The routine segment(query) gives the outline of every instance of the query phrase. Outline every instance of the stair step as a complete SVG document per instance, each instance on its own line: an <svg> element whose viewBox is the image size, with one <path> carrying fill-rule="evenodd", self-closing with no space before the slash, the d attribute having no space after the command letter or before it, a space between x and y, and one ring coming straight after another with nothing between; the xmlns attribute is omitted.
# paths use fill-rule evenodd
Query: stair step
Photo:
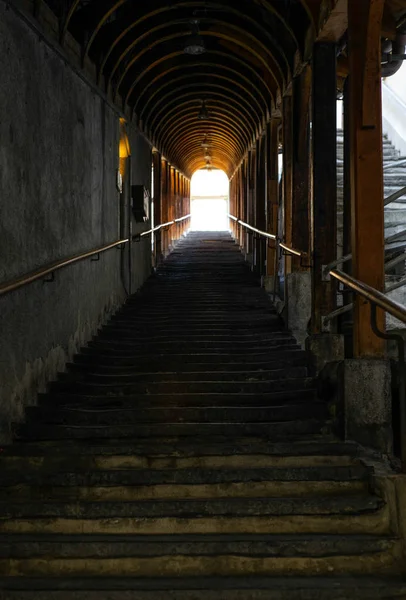
<svg viewBox="0 0 406 600"><path fill-rule="evenodd" d="M400 543L393 538L358 536L348 538L337 536L312 536L308 539L291 536L235 536L158 536L158 541L151 536L115 536L114 542L104 536L91 536L93 541L88 541L88 536L69 536L69 543L59 536L59 541L52 541L52 536L48 536L47 541L28 545L21 549L22 543L2 542L0 537L0 575L22 576L119 577L176 577L181 570L183 577L208 576L281 576L288 572L293 576L305 576L310 568L322 575L336 574L359 575L373 575L393 572L400 552ZM10 556L4 555L5 550L10 552ZM32 554L26 554L31 548Z"/></svg>
<svg viewBox="0 0 406 600"><path fill-rule="evenodd" d="M218 483L286 481L294 482L311 481L354 481L359 480L368 481L371 474L369 470L362 466L331 466L275 468L237 466L225 468L196 467L190 468L151 468L94 470L89 468L88 472L72 471L72 467L67 471L56 471L51 469L48 462L46 472L42 473L36 469L26 469L24 473L12 469L4 470L0 473L0 483L4 486L13 486L19 481L25 484L59 486L125 486L183 484L198 485L208 483Z"/></svg>
<svg viewBox="0 0 406 600"><path fill-rule="evenodd" d="M321 577L257 577L253 576L237 577L177 577L170 578L156 577L150 578L126 577L44 578L20 577L0 578L0 588L4 590L2 600L249 600L387 600L404 599L406 594L406 582L399 578L390 578L372 576L342 577L333 576Z"/></svg>
<svg viewBox="0 0 406 600"><path fill-rule="evenodd" d="M83 393L91 396L106 395L123 395L140 394L161 395L186 394L190 395L197 394L265 394L290 389L298 389L303 390L316 387L313 379L306 377L280 378L275 380L225 381L219 378L214 381L205 381L203 376L193 381L164 381L160 382L154 381L145 382L135 381L106 382L106 383L83 381L61 381L53 382L49 387L51 393Z"/></svg>
<svg viewBox="0 0 406 600"><path fill-rule="evenodd" d="M302 435L310 435L320 433L326 428L326 421L315 419L301 419L303 420L265 423L186 423L128 424L114 426L102 425L65 425L36 423L24 424L16 432L17 439L35 440L70 439L86 439L91 438L95 439L126 438L146 438L158 436L186 437L207 436L214 440L231 437L252 436L275 440L294 439Z"/></svg>
<svg viewBox="0 0 406 600"><path fill-rule="evenodd" d="M321 497L237 498L138 501L92 502L21 501L0 502L0 508L3 518L0 522L0 533L126 534L150 535L161 534L266 534L362 534L366 531L376 535L387 535L390 529L388 511L381 499L363 494Z"/></svg>
<svg viewBox="0 0 406 600"><path fill-rule="evenodd" d="M298 348L288 350L284 349L273 353L251 354L247 356L235 356L227 354L185 354L181 355L172 353L168 356L164 354L157 354L147 358L143 356L115 356L103 353L99 353L85 347L82 354L74 355L75 364L104 366L108 369L133 367L142 370L158 369L163 372L174 369L179 372L215 370L244 370L248 369L253 370L270 369L307 362L307 354Z"/></svg>
<svg viewBox="0 0 406 600"><path fill-rule="evenodd" d="M203 378L205 382L219 381L226 382L239 382L274 381L297 378L307 378L308 371L307 366L296 366L290 365L284 369L262 370L216 371L208 371L174 372L158 373L160 372L139 373L132 369L126 369L122 368L122 371L107 370L103 367L75 368L78 366L72 363L67 365L69 370L67 373L59 373L58 376L59 381L64 382L102 383L107 384L114 383L119 384L123 383L147 382L151 381L158 382L196 382Z"/></svg>
<svg viewBox="0 0 406 600"><path fill-rule="evenodd" d="M124 457L124 460L137 461L138 455L152 457L178 459L191 458L199 460L203 457L227 457L231 454L237 459L245 460L246 456L257 454L275 460L277 464L295 464L299 466L309 459L314 460L328 461L343 457L358 458L358 447L355 443L342 442L322 436L313 436L311 440L292 441L288 443L262 440L259 438L243 437L214 442L198 435L193 440L174 438L157 438L129 443L118 438L95 442L91 440L78 441L22 442L17 442L5 449L1 456L1 461L22 457L25 465L27 460L45 460L58 458L64 460L65 455L69 461L71 456L85 460L89 457L96 461L98 456L108 460L112 459L116 456Z"/></svg>

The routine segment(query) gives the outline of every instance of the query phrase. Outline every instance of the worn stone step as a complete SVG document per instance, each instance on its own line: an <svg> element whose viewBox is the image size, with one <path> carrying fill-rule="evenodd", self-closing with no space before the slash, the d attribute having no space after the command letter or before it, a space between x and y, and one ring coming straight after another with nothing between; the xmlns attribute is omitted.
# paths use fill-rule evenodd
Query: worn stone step
<svg viewBox="0 0 406 600"><path fill-rule="evenodd" d="M292 335L286 331L277 330L271 331L268 326L265 330L252 331L247 329L246 332L216 332L204 328L200 331L188 328L183 331L178 329L170 333L164 332L160 329L143 333L140 333L137 328L132 328L128 325L123 325L119 326L115 325L105 326L99 331L98 336L105 339L129 339L145 343L158 345L170 343L199 343L199 344L219 342L221 344L225 343L230 344L234 342L240 344L252 341L267 341L275 337L280 338L288 338L293 339Z"/></svg>
<svg viewBox="0 0 406 600"><path fill-rule="evenodd" d="M226 354L192 354L174 355L158 354L149 357L139 356L113 356L88 348L84 348L82 353L74 355L74 363L82 365L97 365L107 369L126 368L130 367L145 371L158 370L162 372L173 370L179 372L217 370L255 370L280 368L290 365L308 363L307 354L299 348L289 349L282 349L271 353L242 356Z"/></svg>
<svg viewBox="0 0 406 600"><path fill-rule="evenodd" d="M223 362L231 361L231 357L238 357L237 360L242 361L249 359L252 363L257 358L260 360L271 360L282 351L291 351L300 350L300 346L289 339L284 339L280 340L275 340L271 343L261 346L253 344L247 344L240 347L229 345L223 348L194 346L188 345L182 347L178 344L166 348L167 353L173 358L181 362L184 356L189 356L189 363L193 360L199 363L201 356L211 356L214 361L222 360L224 356ZM117 343L100 340L89 342L87 347L81 348L81 353L84 354L96 353L104 355L125 357L132 356L141 359L155 359L163 357L167 357L167 354L160 354L161 350L159 345L145 348L142 344L136 345L132 343L118 342Z"/></svg>
<svg viewBox="0 0 406 600"><path fill-rule="evenodd" d="M354 481L358 480L369 481L372 472L361 465L341 466L291 467L287 468L277 467L241 467L215 468L205 467L181 468L107 469L89 470L85 472L77 470L58 471L51 469L49 463L47 470L42 472L38 468L30 469L27 464L24 474L12 468L3 469L0 475L0 484L4 486L12 486L20 482L24 484L58 486L125 486L183 484L199 485L206 483L261 482L277 481L282 482L289 481L293 482L312 481Z"/></svg>
<svg viewBox="0 0 406 600"><path fill-rule="evenodd" d="M195 538L193 542L171 542L162 538L157 542L151 541L104 543L85 545L82 535L80 552L76 555L64 545L61 553L55 544L48 546L49 555L16 556L11 547L11 557L0 557L0 576L41 576L78 577L82 576L119 577L175 577L182 573L182 577L251 576L282 576L288 573L292 576L305 576L309 574L328 575L333 572L337 575L371 575L395 573L401 554L401 543L394 539L363 536L354 540L343 539L337 540L328 537L316 536L307 545L305 540L266 537L261 541L248 541L228 540L224 535L222 541L204 541ZM79 545L71 541L71 546Z"/></svg>
<svg viewBox="0 0 406 600"><path fill-rule="evenodd" d="M293 440L288 443L263 440L259 438L244 437L214 441L198 435L194 439L170 437L165 439L157 437L152 440L141 440L130 442L112 438L101 442L92 440L75 440L40 442L16 442L4 449L0 456L0 462L11 459L21 460L28 465L32 461L63 461L91 460L94 469L96 464L122 465L121 461L116 463L116 456L132 469L139 459L150 461L155 459L172 461L190 459L199 461L216 457L227 460L232 456L234 460L243 461L252 456L262 456L273 461L272 465L300 466L316 459L316 464L338 464L334 461L358 459L360 449L356 443L341 442L327 436L312 436L311 440L304 439Z"/></svg>
<svg viewBox="0 0 406 600"><path fill-rule="evenodd" d="M178 394L257 394L277 392L287 389L298 389L303 390L315 387L315 383L312 378L304 377L282 378L270 380L257 380L225 381L219 378L215 381L205 381L203 375L196 380L192 381L164 381L160 382L154 381L145 382L139 381L114 381L104 383L87 381L56 381L49 385L50 392L75 393L86 393L94 396L108 394L108 395L135 394L167 395Z"/></svg>
<svg viewBox="0 0 406 600"><path fill-rule="evenodd" d="M246 577L157 578L121 577L109 578L105 577L85 578L40 578L20 577L0 578L0 586L4 591L4 600L389 600L404 599L406 595L406 583L401 577L379 577L375 576L339 577L330 575L325 577L289 577Z"/></svg>
<svg viewBox="0 0 406 600"><path fill-rule="evenodd" d="M303 420L263 423L168 423L146 424L126 424L114 426L102 425L66 425L35 423L24 424L17 429L16 434L17 439L33 440L72 439L84 439L137 438L162 437L166 436L185 437L207 436L216 439L231 437L251 436L267 438L271 438L275 441L292 438L303 435L311 435L324 432L327 427L325 420L311 419L301 419Z"/></svg>
<svg viewBox="0 0 406 600"><path fill-rule="evenodd" d="M292 421L296 419L314 418L319 419L328 418L328 409L326 403L322 402L300 403L286 406L260 407L251 406L203 407L172 407L134 408L126 407L108 408L61 407L57 408L45 407L31 407L27 409L27 415L30 423L37 422L46 424L85 425L105 425L112 426L147 423L222 423L255 423Z"/></svg>
<svg viewBox="0 0 406 600"><path fill-rule="evenodd" d="M267 533L294 534L298 533L353 534L369 533L379 535L389 533L389 513L382 500L376 497L363 494L319 497L265 498L236 498L138 501L96 502L75 501L71 503L45 500L41 501L0 501L1 514L0 533L63 533L70 534L83 533L140 534L210 534Z"/></svg>
<svg viewBox="0 0 406 600"><path fill-rule="evenodd" d="M203 378L205 382L217 381L234 382L276 381L288 379L307 378L308 370L306 366L288 366L284 369L264 370L226 371L198 371L178 372L170 372L162 373L158 372L142 373L136 372L132 369L108 370L104 367L77 368L78 366L71 363L68 367L68 372L58 374L58 380L62 382L82 382L91 384L98 383L122 385L120 383L141 382L191 382L198 381Z"/></svg>
<svg viewBox="0 0 406 600"><path fill-rule="evenodd" d="M369 485L367 479L354 479L339 481L328 480L318 481L263 481L206 483L166 484L126 486L116 485L104 486L94 485L89 486L41 485L25 483L14 485L5 486L0 489L0 500L16 501L20 502L24 500L35 501L57 501L70 502L74 501L97 502L130 502L148 500L158 500L182 498L187 499L256 498L338 496L369 493Z"/></svg>
<svg viewBox="0 0 406 600"><path fill-rule="evenodd" d="M316 397L316 391L312 386L302 389L295 382L284 386L283 381L278 384L281 390L268 393L263 393L259 396L254 393L212 393L138 394L119 395L115 394L97 394L73 392L58 392L38 395L39 407L64 407L78 408L84 405L90 410L97 408L104 409L129 409L157 407L230 407L255 405L262 407L269 407L278 406L284 403L288 405L305 403L315 401Z"/></svg>
<svg viewBox="0 0 406 600"><path fill-rule="evenodd" d="M226 352L232 354L241 354L260 351L264 351L278 347L297 347L296 341L289 335L279 335L271 336L267 339L252 339L236 341L219 341L215 340L209 341L192 340L184 342L173 340L157 343L153 341L143 343L135 338L133 340L118 336L111 339L105 339L101 336L96 337L88 343L88 348L94 348L101 350L126 353L131 352L135 354L139 353L143 355L155 355L156 351L161 352L168 351L170 354L174 349L178 355L180 353L212 352L217 353Z"/></svg>

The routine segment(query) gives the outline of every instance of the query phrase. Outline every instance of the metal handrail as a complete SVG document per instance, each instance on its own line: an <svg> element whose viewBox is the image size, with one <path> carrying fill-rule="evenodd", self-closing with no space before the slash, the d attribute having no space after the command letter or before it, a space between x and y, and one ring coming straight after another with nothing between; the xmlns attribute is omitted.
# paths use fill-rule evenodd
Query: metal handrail
<svg viewBox="0 0 406 600"><path fill-rule="evenodd" d="M384 200L384 206L386 206L394 202L400 198L406 195L406 186L401 188L396 192L395 192L386 198Z"/></svg>
<svg viewBox="0 0 406 600"><path fill-rule="evenodd" d="M0 284L0 296L4 295L43 278L52 273L63 268L75 263L105 252L111 249L119 246L128 243L129 239L122 239L115 242L56 262L48 265L36 271L26 274L19 278Z"/></svg>
<svg viewBox="0 0 406 600"><path fill-rule="evenodd" d="M136 240L140 238L151 234L156 232L163 228L172 226L173 224L181 222L187 219L191 218L191 214L189 214L185 216L160 225L145 232L143 232L132 237Z"/></svg>
<svg viewBox="0 0 406 600"><path fill-rule="evenodd" d="M287 253L301 258L307 256L307 253L301 251L288 246L285 244L281 242L279 242L279 246Z"/></svg>
<svg viewBox="0 0 406 600"><path fill-rule="evenodd" d="M265 232L258 229L246 223L234 216L230 214L229 213L229 218L248 229L259 235L268 239L276 240L277 239L276 235Z"/></svg>
<svg viewBox="0 0 406 600"><path fill-rule="evenodd" d="M74 256L50 264L40 269L24 275L18 278L0 284L0 297L36 281L44 278L48 275L52 274L56 271L75 263L100 254L114 248L128 243L130 238L126 238ZM190 218L190 214L168 223L162 224L147 232L133 236L133 240L139 238L163 228Z"/></svg>
<svg viewBox="0 0 406 600"><path fill-rule="evenodd" d="M181 222L190 218L191 218L191 214L189 214L185 216L174 220L175 223Z"/></svg>
<svg viewBox="0 0 406 600"><path fill-rule="evenodd" d="M406 323L406 307L388 298L385 294L345 273L339 270L331 269L330 275L366 299L372 304L382 309L404 323Z"/></svg>
<svg viewBox="0 0 406 600"><path fill-rule="evenodd" d="M378 307L403 323L406 323L406 307L388 298L385 294L341 271L332 269L330 272L330 276L336 279L356 293L364 298L370 303L371 313L371 328L374 334L378 337L385 340L392 340L397 343L398 348L399 368L399 403L400 409L401 447L401 459L403 472L406 471L406 376L405 349L405 342L402 336L394 333L390 334L380 330L377 323L377 309Z"/></svg>
<svg viewBox="0 0 406 600"><path fill-rule="evenodd" d="M302 258L307 257L307 253L296 249L285 244L274 234L271 234L260 230L246 223L234 216L228 213L229 218L234 221L257 234L266 238L276 241L279 247L289 254Z"/></svg>

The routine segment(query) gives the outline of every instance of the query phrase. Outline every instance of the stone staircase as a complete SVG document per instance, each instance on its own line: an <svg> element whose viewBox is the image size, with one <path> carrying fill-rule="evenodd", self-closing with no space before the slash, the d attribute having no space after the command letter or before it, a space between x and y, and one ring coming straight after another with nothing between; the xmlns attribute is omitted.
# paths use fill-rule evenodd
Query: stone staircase
<svg viewBox="0 0 406 600"><path fill-rule="evenodd" d="M363 600L406 598L406 582L402 578L402 544L396 535L388 506L374 490L374 472L363 459L357 445L334 438L328 403L318 400L313 379L308 376L306 355L286 330L228 234L197 234L185 238L138 294L134 295L77 357L27 413L27 422L16 429L16 442L1 453L0 600Z"/></svg>
<svg viewBox="0 0 406 600"><path fill-rule="evenodd" d="M400 156L398 151L388 139L384 135L383 140L384 174L384 199L397 192L401 188L406 187L406 164L399 160ZM393 235L406 229L406 194L396 201L385 207L385 238L388 239ZM338 238L339 256L342 252L343 224L343 189L344 175L343 170L344 148L344 143L343 130L337 130L337 156L338 186ZM388 254L396 250L406 242L406 235L402 238L386 244L386 250ZM399 165L395 164L399 161Z"/></svg>

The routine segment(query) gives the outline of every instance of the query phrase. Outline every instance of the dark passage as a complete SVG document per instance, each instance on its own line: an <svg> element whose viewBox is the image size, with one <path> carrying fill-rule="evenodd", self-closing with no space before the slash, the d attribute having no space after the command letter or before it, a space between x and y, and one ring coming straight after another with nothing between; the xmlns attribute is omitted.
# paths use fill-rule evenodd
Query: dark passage
<svg viewBox="0 0 406 600"><path fill-rule="evenodd" d="M356 444L338 442L331 433L327 404L317 399L314 382L308 377L306 356L283 326L229 234L189 234L137 295L132 297L40 399L38 407L29 409L27 421L17 432L17 441L1 457L0 586L2 600L221 600L368 599L405 597L406 587L395 578L399 543L391 534L384 501L369 492L370 471L358 458Z"/></svg>

